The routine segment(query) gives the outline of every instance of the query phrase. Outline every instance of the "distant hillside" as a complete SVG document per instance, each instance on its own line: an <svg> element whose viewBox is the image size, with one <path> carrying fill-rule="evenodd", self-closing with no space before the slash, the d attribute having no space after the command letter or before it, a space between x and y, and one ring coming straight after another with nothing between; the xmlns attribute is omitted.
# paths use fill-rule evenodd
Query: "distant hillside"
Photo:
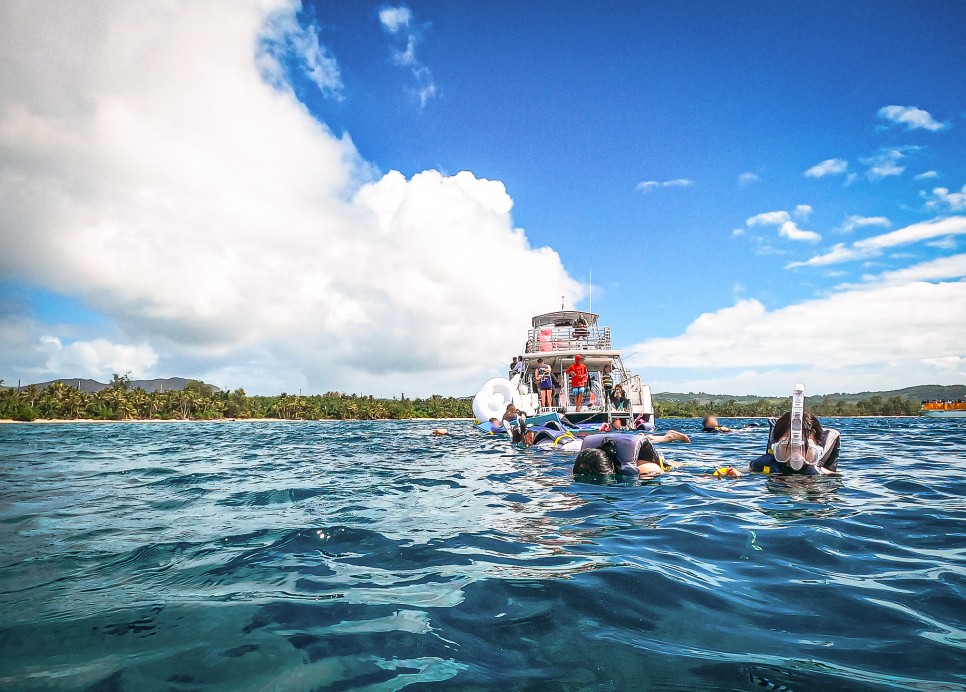
<svg viewBox="0 0 966 692"><path fill-rule="evenodd" d="M180 390L184 389L186 384L192 380L184 378L177 377L161 379L141 380L131 380L130 389L140 388L149 393L161 390L165 391ZM86 393L94 393L108 388L109 384L96 381L91 379L77 378L63 378L34 384L39 389L44 389L55 382L60 382ZM213 385L209 385L215 393L222 390ZM21 389L30 386L29 384L22 384ZM5 384L4 389L15 388Z"/></svg>
<svg viewBox="0 0 966 692"><path fill-rule="evenodd" d="M841 401L852 403L878 396L887 399L897 396L901 398L918 402L925 400L958 400L966 398L966 385L919 385L898 390L861 392L857 393L837 393L825 395L818 395L807 397L807 402L814 405L820 403L827 397L830 402ZM653 399L658 402L685 403L696 401L700 404L713 403L717 404L733 401L740 404L752 403L761 400L770 400L788 397L769 397L746 394L742 395L723 395L700 392L683 393L661 392L653 395Z"/></svg>

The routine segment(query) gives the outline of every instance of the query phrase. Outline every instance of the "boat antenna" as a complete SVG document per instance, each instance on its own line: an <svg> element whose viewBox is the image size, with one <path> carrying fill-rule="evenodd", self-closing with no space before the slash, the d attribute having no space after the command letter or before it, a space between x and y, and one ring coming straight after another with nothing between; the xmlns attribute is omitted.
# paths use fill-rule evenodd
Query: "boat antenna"
<svg viewBox="0 0 966 692"><path fill-rule="evenodd" d="M565 296L561 296L561 311L565 310L564 309L564 304Z"/></svg>
<svg viewBox="0 0 966 692"><path fill-rule="evenodd" d="M589 292L589 312L593 313L592 297L593 291L592 274L592 270L593 269L589 270L590 274L589 285L590 283Z"/></svg>

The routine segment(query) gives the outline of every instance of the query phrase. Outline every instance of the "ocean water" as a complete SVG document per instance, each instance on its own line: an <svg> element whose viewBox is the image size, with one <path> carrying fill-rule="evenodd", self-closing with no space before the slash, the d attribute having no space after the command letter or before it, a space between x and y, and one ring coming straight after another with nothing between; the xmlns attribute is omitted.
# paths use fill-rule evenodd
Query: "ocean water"
<svg viewBox="0 0 966 692"><path fill-rule="evenodd" d="M693 436L693 444L662 446L683 468L660 479L599 485L573 482L569 456L547 451L510 449L504 437L483 437L464 422L447 423L451 437L431 438L434 422L330 422L0 425L0 689L176 690L395 690L413 686L441 689L681 690L844 689L966 690L966 420L848 419L833 422L844 433L840 478L798 479L758 476L719 480L707 475L718 464L744 465L763 449L766 427L718 435L700 434L696 421L662 421Z"/></svg>

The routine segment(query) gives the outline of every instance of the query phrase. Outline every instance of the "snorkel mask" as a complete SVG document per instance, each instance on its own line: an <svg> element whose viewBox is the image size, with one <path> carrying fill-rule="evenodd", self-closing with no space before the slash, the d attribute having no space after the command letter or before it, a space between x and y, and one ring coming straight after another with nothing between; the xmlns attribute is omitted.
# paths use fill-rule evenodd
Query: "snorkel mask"
<svg viewBox="0 0 966 692"><path fill-rule="evenodd" d="M805 389L803 384L797 383L794 388L790 418L790 428L788 437L774 442L772 452L775 458L779 462L787 464L795 471L801 470L805 464L814 465L819 461L823 450L820 446L810 445L803 433Z"/></svg>

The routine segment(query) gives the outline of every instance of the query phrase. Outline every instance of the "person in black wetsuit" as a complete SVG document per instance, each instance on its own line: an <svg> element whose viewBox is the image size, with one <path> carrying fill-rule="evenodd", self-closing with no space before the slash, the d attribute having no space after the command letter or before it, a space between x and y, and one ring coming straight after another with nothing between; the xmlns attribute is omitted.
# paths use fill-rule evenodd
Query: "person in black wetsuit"
<svg viewBox="0 0 966 692"><path fill-rule="evenodd" d="M713 415L709 415L702 420L703 432L732 432L732 429L719 424L717 417Z"/></svg>
<svg viewBox="0 0 966 692"><path fill-rule="evenodd" d="M824 475L836 473L841 442L838 430L824 428L819 420L812 413L804 413L802 420L802 446L796 450L790 443L792 414L788 412L776 420L771 419L767 452L750 463L749 471L785 475Z"/></svg>

